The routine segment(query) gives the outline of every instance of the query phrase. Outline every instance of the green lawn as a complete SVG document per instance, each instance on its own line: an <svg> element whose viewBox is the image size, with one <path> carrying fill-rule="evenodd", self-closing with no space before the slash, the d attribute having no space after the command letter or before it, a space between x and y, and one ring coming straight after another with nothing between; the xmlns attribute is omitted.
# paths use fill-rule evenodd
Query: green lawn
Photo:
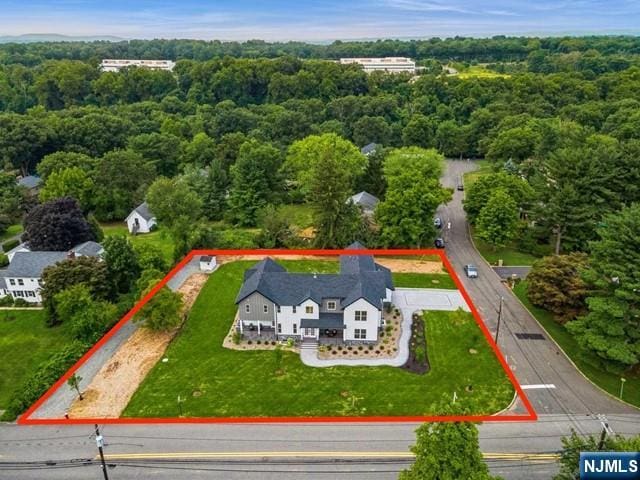
<svg viewBox="0 0 640 480"><path fill-rule="evenodd" d="M128 237L133 244L138 244L147 243L158 247L162 252L164 257L170 264L173 263L173 242L168 232L162 230L161 228L153 232L136 235L130 235L127 228L126 224L122 223L110 223L106 224L100 224L105 236L114 235L123 235Z"/></svg>
<svg viewBox="0 0 640 480"><path fill-rule="evenodd" d="M504 266L528 266L533 264L538 258L528 253L518 251L513 244L499 248L495 248L476 236L472 229L473 242L479 252L487 262L493 265L498 265L498 260L502 259Z"/></svg>
<svg viewBox="0 0 640 480"><path fill-rule="evenodd" d="M487 78L491 79L496 78L509 78L512 76L508 74L499 73L488 69L482 65L473 65L462 71L456 76L461 79L478 78Z"/></svg>
<svg viewBox="0 0 640 480"><path fill-rule="evenodd" d="M20 234L23 230L22 224L16 224L8 227L6 231L2 233L0 233L0 243L5 241L14 236Z"/></svg>
<svg viewBox="0 0 640 480"><path fill-rule="evenodd" d="M306 204L287 204L279 207L280 211L285 213L287 218L289 219L292 224L302 229L304 229L311 226L313 213L311 205Z"/></svg>
<svg viewBox="0 0 640 480"><path fill-rule="evenodd" d="M403 273L392 273L394 286L399 287L430 288L457 289L457 288L453 280L447 273L437 274Z"/></svg>
<svg viewBox="0 0 640 480"><path fill-rule="evenodd" d="M327 416L376 415L416 415L433 413L435 404L447 400L456 392L461 401L455 405L467 405L474 414L489 414L506 407L512 399L513 389L496 358L470 314L454 312L429 313L426 317L429 355L433 369L423 377L394 367L347 367L315 368L304 366L296 353L283 352L282 363L277 365L274 351L239 351L223 349L222 344L236 311L234 299L240 287L243 273L253 262L240 261L223 265L210 278L196 301L182 330L169 347L166 355L168 362L156 364L131 400L124 413L126 417L175 416L179 413L176 401L179 395L185 400L181 407L185 416L223 417L230 416ZM337 270L337 262L321 261L282 261L290 271L330 272ZM275 375L278 369L284 370L284 375ZM473 387L471 392L464 390L470 383ZM477 349L477 354L468 353L470 348Z"/></svg>
<svg viewBox="0 0 640 480"><path fill-rule="evenodd" d="M25 379L32 374L39 364L47 359L53 352L57 352L65 343L71 340L71 335L65 327L47 328L44 322L44 312L40 310L0 310L0 374L0 409L6 409L14 391L18 390Z"/></svg>
<svg viewBox="0 0 640 480"><path fill-rule="evenodd" d="M514 293L536 318L546 331L561 347L564 351L585 375L594 383L615 396L619 395L621 381L618 375L601 370L594 366L593 362L589 362L587 354L581 351L576 341L569 333L563 325L556 322L550 312L533 306L526 295L527 283L523 280L514 289ZM624 387L623 399L628 402L640 407L640 378L628 377Z"/></svg>

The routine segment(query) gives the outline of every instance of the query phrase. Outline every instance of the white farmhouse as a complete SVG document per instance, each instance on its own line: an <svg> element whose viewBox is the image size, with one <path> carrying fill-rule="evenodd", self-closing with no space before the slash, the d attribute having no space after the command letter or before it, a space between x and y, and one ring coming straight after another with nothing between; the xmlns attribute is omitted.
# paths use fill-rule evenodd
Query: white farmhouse
<svg viewBox="0 0 640 480"><path fill-rule="evenodd" d="M154 226L157 225L156 218L150 211L147 203L144 202L138 206L129 214L125 220L127 224L129 232L133 234L144 233L149 233Z"/></svg>
<svg viewBox="0 0 640 480"><path fill-rule="evenodd" d="M355 253L351 255L341 255L340 260L340 272L336 274L317 274L291 273L271 259L267 258L245 272L244 282L236 299L238 310L237 328L241 333L246 329L274 333L279 338L291 338L316 341L322 336L340 336L345 342L362 343L372 343L378 340L379 330L384 326L382 313L384 305L391 301L393 286L391 272L387 268L375 263L373 255ZM359 250L365 247L355 242L349 249Z"/></svg>

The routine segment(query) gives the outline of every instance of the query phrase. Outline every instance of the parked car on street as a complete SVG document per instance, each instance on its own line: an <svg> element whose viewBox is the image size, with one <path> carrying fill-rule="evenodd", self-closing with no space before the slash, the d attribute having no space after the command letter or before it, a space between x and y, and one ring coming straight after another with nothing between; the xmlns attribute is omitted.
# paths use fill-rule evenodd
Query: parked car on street
<svg viewBox="0 0 640 480"><path fill-rule="evenodd" d="M435 228L439 229L442 228L443 224L443 223L440 217L436 217L435 219L434 217L434 224Z"/></svg>
<svg viewBox="0 0 640 480"><path fill-rule="evenodd" d="M438 238L435 239L434 244L436 248L445 248L445 243L443 238L438 237Z"/></svg>
<svg viewBox="0 0 640 480"><path fill-rule="evenodd" d="M476 266L472 264L468 264L464 266L464 270L468 278L478 278L478 271Z"/></svg>

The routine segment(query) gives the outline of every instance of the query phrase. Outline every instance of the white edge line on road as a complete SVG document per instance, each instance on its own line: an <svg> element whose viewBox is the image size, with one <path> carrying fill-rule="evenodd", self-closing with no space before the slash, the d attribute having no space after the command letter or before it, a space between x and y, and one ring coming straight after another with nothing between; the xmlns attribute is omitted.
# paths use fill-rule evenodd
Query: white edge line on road
<svg viewBox="0 0 640 480"><path fill-rule="evenodd" d="M554 389L557 387L553 384L533 384L529 385L521 385L522 390L535 389Z"/></svg>

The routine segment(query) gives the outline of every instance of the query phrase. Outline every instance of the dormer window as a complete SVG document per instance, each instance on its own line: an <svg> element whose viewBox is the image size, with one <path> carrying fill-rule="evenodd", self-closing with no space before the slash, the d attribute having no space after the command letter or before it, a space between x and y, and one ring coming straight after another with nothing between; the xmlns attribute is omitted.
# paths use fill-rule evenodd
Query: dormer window
<svg viewBox="0 0 640 480"><path fill-rule="evenodd" d="M336 302L334 301L328 301L327 304L327 310L336 310Z"/></svg>

